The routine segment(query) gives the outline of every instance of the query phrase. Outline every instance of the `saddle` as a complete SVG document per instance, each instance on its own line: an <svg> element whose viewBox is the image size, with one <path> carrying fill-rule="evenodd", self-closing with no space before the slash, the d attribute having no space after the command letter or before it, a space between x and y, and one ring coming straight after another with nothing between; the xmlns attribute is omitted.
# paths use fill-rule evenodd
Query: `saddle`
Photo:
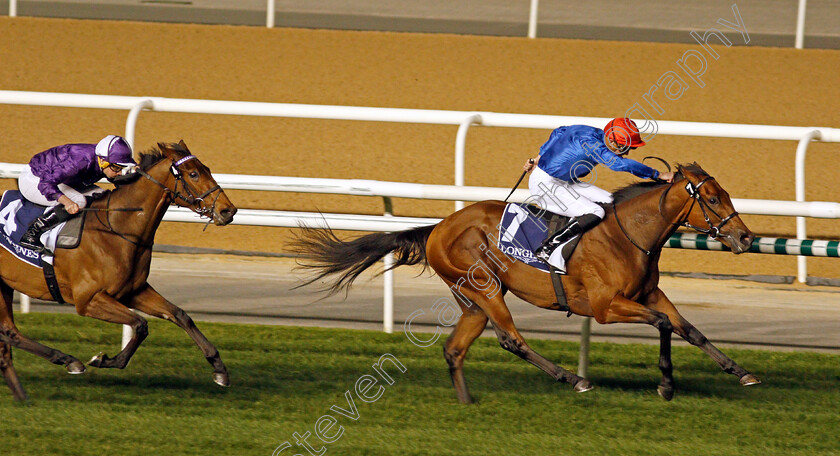
<svg viewBox="0 0 840 456"><path fill-rule="evenodd" d="M550 274L554 287L557 300L554 309L559 310L569 311L560 276L557 270L536 258L533 253L549 236L568 223L570 218L543 210L533 205L524 205L509 203L505 208L499 228L498 247L501 252L512 258ZM571 247L568 252L573 252L578 240L576 239Z"/></svg>

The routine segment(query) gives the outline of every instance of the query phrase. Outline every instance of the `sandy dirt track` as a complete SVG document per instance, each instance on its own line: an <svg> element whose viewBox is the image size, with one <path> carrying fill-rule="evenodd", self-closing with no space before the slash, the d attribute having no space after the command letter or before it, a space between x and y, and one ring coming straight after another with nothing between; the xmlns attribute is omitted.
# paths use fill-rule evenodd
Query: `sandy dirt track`
<svg viewBox="0 0 840 456"><path fill-rule="evenodd" d="M666 71L679 71L676 61L694 45L331 31L2 17L0 21L0 79L4 90L17 90L275 102L593 116L620 115L637 102ZM154 113L141 114L136 143L141 151L157 142L182 139L213 171L226 173L370 179L443 184L453 183L453 152L456 127L424 125ZM840 51L713 46L721 58L709 61L702 88L693 83L676 102L661 98L659 119L809 126L840 126ZM736 198L794 199L794 142L658 136L635 158L656 154L672 162L698 162ZM24 163L35 153L63 142L94 142L106 134L124 132L126 112L0 105L0 162ZM474 128L467 139L467 185L510 187L519 175L521 163L547 139L547 130ZM209 228L203 235L198 225L163 224L157 243L244 250L284 251L288 230L245 227ZM795 258L665 250L662 270L739 274L795 274ZM230 191L231 198L239 207L381 214L382 202L377 198L284 194ZM840 145L813 143L809 150L807 200L838 201L836 158ZM450 202L395 200L396 215L443 217L453 210ZM791 236L795 231L794 218L742 217L757 234ZM810 237L840 239L840 222L808 219ZM818 259L809 262L811 275L840 278L840 260ZM605 169L598 173L598 184L608 191L633 180ZM14 188L14 181L2 181L1 188Z"/></svg>

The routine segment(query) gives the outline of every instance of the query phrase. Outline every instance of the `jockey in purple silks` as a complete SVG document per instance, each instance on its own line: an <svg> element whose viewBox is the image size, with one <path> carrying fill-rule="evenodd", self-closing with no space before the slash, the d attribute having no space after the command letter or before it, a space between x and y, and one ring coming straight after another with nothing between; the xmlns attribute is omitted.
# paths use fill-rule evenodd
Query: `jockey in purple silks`
<svg viewBox="0 0 840 456"><path fill-rule="evenodd" d="M38 251L45 251L39 237L49 229L70 218L87 205L86 196L104 191L94 184L104 177L113 179L136 165L131 148L125 139L119 136L109 135L96 144L68 144L54 147L35 155L24 168L19 178L19 189L26 199L36 204L55 208L38 218L30 225L20 242L22 246Z"/></svg>

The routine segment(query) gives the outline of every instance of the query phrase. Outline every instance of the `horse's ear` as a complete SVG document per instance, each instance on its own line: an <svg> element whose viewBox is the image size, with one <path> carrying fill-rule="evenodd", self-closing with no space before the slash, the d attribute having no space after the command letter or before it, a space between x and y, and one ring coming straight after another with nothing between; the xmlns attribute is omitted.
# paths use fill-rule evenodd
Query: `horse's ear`
<svg viewBox="0 0 840 456"><path fill-rule="evenodd" d="M185 143L183 139L182 138L179 142L179 145L185 149L183 150L189 151L189 150Z"/></svg>

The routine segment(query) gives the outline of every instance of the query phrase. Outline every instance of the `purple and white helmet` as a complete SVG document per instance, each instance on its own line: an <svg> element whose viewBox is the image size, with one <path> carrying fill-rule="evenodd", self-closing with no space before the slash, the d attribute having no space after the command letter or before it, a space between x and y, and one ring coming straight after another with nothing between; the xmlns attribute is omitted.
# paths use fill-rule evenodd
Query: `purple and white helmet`
<svg viewBox="0 0 840 456"><path fill-rule="evenodd" d="M95 150L96 155L109 163L119 165L124 167L137 166L133 158L131 148L125 139L121 136L109 135L97 143Z"/></svg>

